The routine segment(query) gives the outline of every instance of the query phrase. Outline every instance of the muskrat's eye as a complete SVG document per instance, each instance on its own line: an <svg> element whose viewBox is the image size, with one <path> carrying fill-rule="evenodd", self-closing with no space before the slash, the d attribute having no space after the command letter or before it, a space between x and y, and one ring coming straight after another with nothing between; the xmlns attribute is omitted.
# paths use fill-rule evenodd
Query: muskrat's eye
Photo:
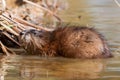
<svg viewBox="0 0 120 80"><path fill-rule="evenodd" d="M24 30L23 32L20 32L20 36L24 35L25 34Z"/></svg>
<svg viewBox="0 0 120 80"><path fill-rule="evenodd" d="M29 32L31 33L35 33L37 31L34 29L30 29Z"/></svg>

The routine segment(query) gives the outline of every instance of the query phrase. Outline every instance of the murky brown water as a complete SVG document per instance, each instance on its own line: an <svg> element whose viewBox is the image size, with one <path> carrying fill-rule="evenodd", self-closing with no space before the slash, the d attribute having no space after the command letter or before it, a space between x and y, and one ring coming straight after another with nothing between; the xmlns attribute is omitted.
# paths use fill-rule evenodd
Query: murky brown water
<svg viewBox="0 0 120 80"><path fill-rule="evenodd" d="M120 8L115 4L113 0L68 0L69 5L69 9L61 13L61 17L66 21L64 22L70 22L79 24L84 25L89 25L92 27L94 27L106 37L110 46L110 48L115 57L110 59L100 59L88 60L90 59L85 60L77 59L57 58L41 58L37 56L15 56L9 57L4 60L3 59L0 63L0 80L88 80L92 79L97 80L120 80L120 36L119 38L120 32Z"/></svg>

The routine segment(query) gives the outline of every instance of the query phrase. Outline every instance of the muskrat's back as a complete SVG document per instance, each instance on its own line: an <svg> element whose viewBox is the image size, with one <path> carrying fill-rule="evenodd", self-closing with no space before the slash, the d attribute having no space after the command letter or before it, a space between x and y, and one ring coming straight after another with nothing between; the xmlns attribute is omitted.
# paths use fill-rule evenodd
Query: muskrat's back
<svg viewBox="0 0 120 80"><path fill-rule="evenodd" d="M112 56L109 49L107 44L102 35L97 32L97 31L92 28L84 27L77 27L73 26L75 27L65 27L61 28L63 27L58 28L53 32L54 38L57 42L55 42L59 44L58 51L59 55L66 57L81 58L99 58L110 57Z"/></svg>
<svg viewBox="0 0 120 80"><path fill-rule="evenodd" d="M32 52L32 54L38 54L46 56L60 56L74 58L103 58L112 57L112 55L109 50L108 46L106 42L103 38L103 36L94 30L94 29L86 27L82 27L78 26L79 27L74 26L72 27L60 27L56 29L55 30L50 32L51 31L46 31L32 30L28 30L23 32L25 33L21 35L21 39L23 46L24 47L25 47L28 52ZM26 40L27 38L28 36L28 40Z"/></svg>

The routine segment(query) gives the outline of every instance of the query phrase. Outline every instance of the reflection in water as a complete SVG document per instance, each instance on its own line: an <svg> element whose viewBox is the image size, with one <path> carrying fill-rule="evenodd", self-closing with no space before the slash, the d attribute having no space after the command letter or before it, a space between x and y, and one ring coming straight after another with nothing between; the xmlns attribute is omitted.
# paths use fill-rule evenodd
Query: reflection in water
<svg viewBox="0 0 120 80"><path fill-rule="evenodd" d="M5 58L2 56L0 56L0 80L4 80L4 76L6 75L5 71L6 73L6 67L2 65L5 64Z"/></svg>
<svg viewBox="0 0 120 80"><path fill-rule="evenodd" d="M55 58L43 59L39 57L33 57L35 56L30 57L24 56L26 57L20 56L15 56L10 58L6 58L4 61L0 62L0 80L10 80L68 80L66 79L71 80L87 80L91 79L98 80L120 80L120 36L119 38L120 32L120 8L117 6L116 5L113 0L68 0L69 4L69 9L63 12L62 12L61 16L65 22L71 22L80 24L85 25L89 24L90 25L95 26L107 39L110 46L110 48L115 57L111 59L99 60L93 59L95 60L87 60L75 59Z"/></svg>
<svg viewBox="0 0 120 80"><path fill-rule="evenodd" d="M48 59L37 57L29 57L25 56L25 57L18 56L14 56L10 58L12 59L6 59L5 64L4 62L1 68L1 69L5 69L3 68L7 67L5 71L3 72L7 72L7 75L5 76L5 80L7 79L10 80L18 80L16 79L23 80L34 80L51 79L58 79L63 80L70 79L68 80L85 79L95 79L100 77L100 73L105 67L105 63L104 65L103 60L96 60L98 59L90 60L73 59L59 58L46 58Z"/></svg>

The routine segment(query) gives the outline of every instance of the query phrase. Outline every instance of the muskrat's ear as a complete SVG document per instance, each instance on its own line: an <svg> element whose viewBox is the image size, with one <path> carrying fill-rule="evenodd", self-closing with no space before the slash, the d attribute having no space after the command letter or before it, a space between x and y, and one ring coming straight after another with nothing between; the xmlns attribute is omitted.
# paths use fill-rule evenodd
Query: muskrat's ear
<svg viewBox="0 0 120 80"><path fill-rule="evenodd" d="M29 32L31 33L33 33L38 30L35 29L30 29Z"/></svg>

